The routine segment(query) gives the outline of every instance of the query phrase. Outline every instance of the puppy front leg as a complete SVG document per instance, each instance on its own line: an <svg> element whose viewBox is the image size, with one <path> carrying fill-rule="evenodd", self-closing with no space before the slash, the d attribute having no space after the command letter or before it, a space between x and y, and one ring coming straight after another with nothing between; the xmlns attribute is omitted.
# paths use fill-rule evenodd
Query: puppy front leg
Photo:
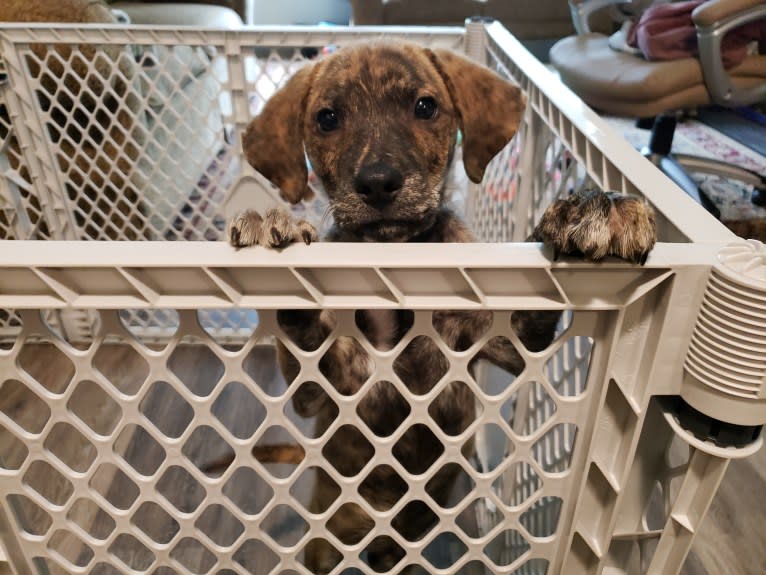
<svg viewBox="0 0 766 575"><path fill-rule="evenodd" d="M566 198L554 202L547 208L528 241L542 242L554 249L554 258L562 254L579 256L597 262L607 256L615 256L637 264L644 264L656 241L656 223L653 209L643 198L612 192L604 192L596 190L584 190L572 194ZM511 321L513 329L528 350L534 352L545 350L553 340L561 311L530 311L514 311ZM514 358L514 352L508 349L510 342L501 342L497 338L486 345L487 359L513 372L502 364Z"/></svg>
<svg viewBox="0 0 766 575"><path fill-rule="evenodd" d="M614 256L643 266L656 241L656 226L654 210L643 198L618 193L595 190L582 190L551 204L544 213L528 241L542 242L553 248L555 258L562 254L579 256L597 262L607 256ZM535 352L544 350L553 340L561 313L557 311L517 311L512 315L512 327L528 350Z"/></svg>
<svg viewBox="0 0 766 575"><path fill-rule="evenodd" d="M511 319L511 327L526 349L533 352L542 351L553 341L561 312L555 311L522 310L513 312ZM523 369L525 364L523 359L509 338L501 336L490 339L476 357L485 359L517 376Z"/></svg>
<svg viewBox="0 0 766 575"><path fill-rule="evenodd" d="M332 330L333 326L327 317L323 318L322 310L278 310L277 315L277 321L285 335L301 349L307 351L313 351L319 348ZM293 404L297 413L302 417L311 417L320 412L326 403L327 395L316 382L304 382L296 391L293 396ZM277 341L278 359L282 373L288 383L294 381L301 369L300 363L287 349L281 342Z"/></svg>
<svg viewBox="0 0 766 575"><path fill-rule="evenodd" d="M324 342L334 327L334 322L330 314L314 309L299 309L295 310L277 310L277 322L285 335L301 349L307 351L315 351Z"/></svg>
<svg viewBox="0 0 766 575"><path fill-rule="evenodd" d="M459 351L467 350L487 332L493 321L493 314L489 311L434 311L433 316L433 325L447 345L452 349ZM484 359L514 374L520 373L524 366L524 361L508 338L502 337L494 337L481 348L474 359Z"/></svg>

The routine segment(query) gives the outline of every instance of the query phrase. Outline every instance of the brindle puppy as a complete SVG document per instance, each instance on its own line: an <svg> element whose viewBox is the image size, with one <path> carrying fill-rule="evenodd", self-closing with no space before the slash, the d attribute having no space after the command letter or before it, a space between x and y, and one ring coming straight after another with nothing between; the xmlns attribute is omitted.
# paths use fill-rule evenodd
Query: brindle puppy
<svg viewBox="0 0 766 575"><path fill-rule="evenodd" d="M469 228L444 206L444 187L459 128L464 135L463 160L469 179L480 183L488 162L511 140L521 120L525 102L520 90L495 74L451 52L410 45L379 44L345 48L328 58L301 69L274 95L244 133L243 143L247 161L280 188L284 198L294 204L308 193L304 149L328 195L334 220L328 241L381 242L474 242ZM642 263L656 240L653 212L643 200L591 191L556 202L548 210L530 239L551 244L558 253L581 253L595 260L611 254ZM305 221L293 221L285 211L272 210L263 217L251 210L237 217L230 226L229 242L237 247L259 244L278 248L295 241L316 241L318 232ZM320 370L342 395L354 394L372 373L366 352L353 338L340 336L320 362ZM447 362L428 338L416 338L395 361L395 373L416 394L432 388L447 370ZM378 382L359 404L358 413L377 435L390 436L409 410L406 402L386 382ZM302 350L317 350L336 324L332 312L282 310L277 316L284 331ZM489 312L436 311L433 322L445 341L454 349L466 350L483 334L493 318ZM466 386L452 383L437 397L429 413L446 433L459 434L475 417L474 401ZM359 328L377 349L391 349L412 324L412 314L404 311L358 312ZM374 453L351 426L341 427L322 451L329 462L345 475L354 475ZM422 473L432 464L441 445L424 426L413 426L397 444L393 454L411 473ZM517 312L511 324L528 350L544 350L552 340L559 315L555 312ZM389 467L379 467L360 485L359 493L377 509L387 509L407 491ZM317 416L318 433L324 431L334 418L333 406L318 384L303 384L292 398L296 411L304 417ZM374 525L356 504L344 504L328 523L328 527L343 543L356 544ZM507 338L494 338L475 357L486 359L517 375L523 368L523 360ZM413 505L393 525L409 540L416 540L430 528L429 515ZM369 548L368 561L376 571L386 571L402 558L394 547L376 539ZM307 547L306 566L317 574L334 567L333 549L320 541ZM447 466L434 477L430 492L438 503L444 505L456 476L456 466ZM313 494L312 510L324 510L335 495L320 475ZM280 362L287 381L292 381L300 369L295 359L281 348Z"/></svg>

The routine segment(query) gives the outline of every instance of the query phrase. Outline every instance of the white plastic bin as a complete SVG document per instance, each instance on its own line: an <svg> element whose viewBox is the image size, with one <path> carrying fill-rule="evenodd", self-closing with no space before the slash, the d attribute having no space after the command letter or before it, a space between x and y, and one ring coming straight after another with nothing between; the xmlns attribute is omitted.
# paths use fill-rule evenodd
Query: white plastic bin
<svg viewBox="0 0 766 575"><path fill-rule="evenodd" d="M639 155L542 66L499 24L470 23L466 28L291 28L230 31L103 27L6 26L0 29L0 51L5 72L0 88L0 436L0 539L5 559L18 575L147 573L152 575L306 573L305 549L310 540L325 539L335 550L334 573L372 573L366 551L377 538L391 539L401 558L390 573L612 574L677 574L730 459L750 455L761 446L760 427L766 420L766 280L763 245L738 240ZM385 35L463 51L519 83L530 102L520 133L493 161L481 186L467 185L456 169L452 195L484 242L470 245L295 245L279 253L258 248L235 251L221 240L227 215L241 208L279 204L277 193L242 160L238 135L275 89L304 62L302 49L331 47ZM549 202L585 185L643 195L657 208L660 240L644 267L618 262L554 261L539 244L522 243ZM341 395L319 369L319 360L336 338L355 338L375 365L367 385L356 396ZM432 338L450 365L443 379L425 395L415 395L396 374L395 359L416 337ZM284 336L275 317L277 309L334 309L339 325L318 350L301 350ZM376 437L355 410L375 382L386 381L409 403L410 412L390 437ZM443 343L432 324L433 310L492 310L494 323L477 345L458 353ZM355 323L356 309L412 309L414 325L393 350L378 350L365 340ZM564 310L558 338L545 351L527 352L510 329L510 313L528 309ZM476 400L476 420L458 435L449 435L429 417L429 404L448 385L465 385ZM321 438L292 409L291 394L307 382L317 382L337 408L336 417ZM409 428L425 425L443 447L425 472L413 474L396 458L395 443ZM340 426L351 426L374 453L356 474L342 475L323 455ZM386 465L407 485L406 494L388 509L374 509L358 491L373 468ZM517 377L485 364L469 371L469 359L492 337L509 337L527 366ZM337 540L330 521L341 505L357 504L374 523L354 544ZM396 514L415 501L423 501L437 523L424 537L410 542L394 527ZM253 447L283 442L301 445L299 463L261 464L250 455ZM448 504L441 506L431 497L429 481L447 465L461 467ZM309 511L307 498L317 474L327 476L339 495L326 509ZM302 368L295 382L285 382L275 362L274 340L281 339ZM476 456L464 457L460 448L473 437Z"/></svg>

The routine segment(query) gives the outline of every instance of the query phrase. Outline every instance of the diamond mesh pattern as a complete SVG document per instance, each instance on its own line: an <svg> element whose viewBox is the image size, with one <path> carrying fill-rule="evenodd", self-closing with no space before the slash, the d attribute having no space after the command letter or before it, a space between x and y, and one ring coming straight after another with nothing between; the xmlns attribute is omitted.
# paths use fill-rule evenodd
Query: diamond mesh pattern
<svg viewBox="0 0 766 575"><path fill-rule="evenodd" d="M97 55L88 59L88 51L46 49L42 62L35 58L39 51L25 54L31 86L39 95L50 138L56 144L55 157L75 228L74 236L85 239L211 239L219 237L223 222L218 211L226 184L231 181L233 155L224 124L225 111L219 101L227 94L222 85L226 81L224 61L212 50L187 46L145 48L140 54L108 45L94 47ZM61 77L56 69L75 70Z"/></svg>
<svg viewBox="0 0 766 575"><path fill-rule="evenodd" d="M15 347L2 351L2 398L0 402L0 480L4 506L19 528L26 557L37 557L54 571L116 572L129 568L141 573L275 572L287 569L302 571L317 552L327 561L367 572L397 572L406 565L457 572L470 562L476 568L519 567L545 557L533 538L558 536L558 516L568 503L555 486L570 472L566 464L547 460L547 454L578 449L558 427L584 424L556 411L560 381L533 382L519 376L500 396L486 393L458 358L460 353L440 343L439 352L450 374L431 387L423 387L396 368L398 357L423 338L439 341L430 312L414 312L413 326L391 353L362 342L376 373L387 373L391 381L374 383L375 375L358 393L336 387L333 373L310 367L317 353L297 347L278 330L274 310L252 310L261 321L246 344L227 350L206 335L201 314L178 311L178 329L162 348L137 340L118 311L99 311L98 330L88 351L80 352L44 329L35 312L24 312L25 325ZM432 410L433 400L449 386L457 386L477 407L475 420L457 428L441 428ZM404 408L401 418L385 429L358 416L369 392L391 393ZM494 467L482 469L467 446L481 426L491 426L503 444ZM305 370L289 385L281 376L270 341L279 338ZM301 396L319 390L334 406L323 421L296 415ZM251 455L281 444L298 445L302 455L291 460L260 462ZM413 460L398 447L410 433L435 446L428 457ZM337 311L336 343L357 334L355 310ZM583 379L587 369L574 375L579 393L573 401L586 402L593 392ZM400 494L383 504L378 496L382 478ZM550 357L524 355L528 368L540 373ZM496 312L496 323L510 326L508 312ZM555 341L549 352L562 355L567 346ZM422 517L424 528L412 530L411 517ZM357 460L342 456L353 443ZM353 532L346 530L349 520L361 526ZM34 453L24 446L41 445ZM521 416L531 424L514 423Z"/></svg>
<svg viewBox="0 0 766 575"><path fill-rule="evenodd" d="M18 70L8 66L15 97L23 97L21 78L35 97L19 104L26 114L39 119L40 124L31 126L44 147L33 160L54 184L42 194L33 193L28 166L31 157L22 157L9 110L0 92L0 239L46 238L100 240L221 240L225 225L225 203L243 172L238 133L248 121L307 59L308 52L302 47L256 47L245 41L236 53L216 39L196 44L152 44L156 37L132 35L130 47L111 44L17 43ZM202 311L204 328L229 342L242 342L254 328L252 317ZM151 312L129 313L123 318L149 338L162 338L166 319ZM89 339L87 320L71 318L69 328ZM45 199L56 212L56 229L52 230L44 215ZM11 310L0 315L0 331L13 327ZM322 201L302 215L316 220L322 216ZM328 35L327 45L346 40ZM438 38L423 37L424 43L438 42Z"/></svg>
<svg viewBox="0 0 766 575"><path fill-rule="evenodd" d="M517 226L525 222L515 223L513 217L514 202L520 192L520 185L522 177L519 164L522 146L527 142L528 124L524 120L512 142L495 157L488 167L479 192L472 194L472 227L480 241L499 242L506 242L514 240L514 233L518 235Z"/></svg>
<svg viewBox="0 0 766 575"><path fill-rule="evenodd" d="M27 239L50 239L49 229L44 217L39 198L33 194L28 171L22 162L19 143L9 116L0 79L0 240ZM9 341L19 332L20 318L13 310L0 310L0 346Z"/></svg>
<svg viewBox="0 0 766 575"><path fill-rule="evenodd" d="M5 99L4 91L0 89L0 239L50 239L50 230L43 214L43 209L39 198L33 194L29 170L23 163L19 141L11 121Z"/></svg>

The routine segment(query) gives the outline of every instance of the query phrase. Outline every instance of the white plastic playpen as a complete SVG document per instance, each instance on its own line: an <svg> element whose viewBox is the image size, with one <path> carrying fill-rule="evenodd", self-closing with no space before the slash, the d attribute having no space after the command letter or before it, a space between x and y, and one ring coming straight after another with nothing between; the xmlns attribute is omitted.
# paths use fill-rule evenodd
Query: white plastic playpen
<svg viewBox="0 0 766 575"><path fill-rule="evenodd" d="M763 245L739 240L665 178L527 52L501 25L472 22L465 28L294 28L227 31L164 28L7 26L0 29L0 393L0 557L17 575L146 573L156 575L305 573L306 543L323 538L336 550L334 573L371 573L365 550L381 537L398 549L401 559L391 572L455 573L668 575L678 572L729 461L758 450L766 400L766 278ZM493 160L482 185L469 185L457 167L450 185L453 200L485 243L466 245L296 245L277 253L260 248L233 251L222 239L226 218L243 207L265 208L280 202L274 189L242 161L238 135L265 101L311 54L380 35L460 50L520 84L530 101L522 127L513 142ZM549 202L585 185L642 195L658 210L660 241L644 267L619 262L554 261L541 245L521 243ZM374 364L373 375L359 394L343 396L319 370L318 361L337 337L356 337ZM432 338L451 367L426 395L417 395L396 375L395 358L416 338ZM431 313L440 309L491 309L495 323L468 351L452 351L433 328ZM302 350L281 333L275 311L296 308L335 309L338 326L318 350ZM391 437L376 437L355 410L360 400L380 380L406 399L411 409ZM414 325L392 350L375 349L355 324L356 309L413 309ZM526 351L511 330L510 314L523 309L563 310L559 336L547 350ZM447 434L429 416L429 404L449 385L467 386L476 401L476 420L458 435ZM336 407L336 418L320 438L292 409L291 394L306 382L317 382ZM341 427L351 426L375 454L352 476L343 475L324 458L323 449ZM426 426L442 446L425 473L411 473L396 457L395 443L413 426ZM510 337L527 366L517 377L483 364L473 373L467 366L481 345L494 337ZM374 509L357 490L374 468L388 465L407 487L406 495L386 509ZM355 544L340 542L331 529L333 515L350 503L359 506L375 525ZM423 502L437 523L421 540L409 541L395 528L397 514L415 502ZM250 455L254 445L300 444L300 463L262 464ZM459 476L446 508L433 501L430 481L446 466L459 466ZM308 510L308 495L318 473L335 485L338 497L323 510ZM276 364L273 342L280 338L302 368L295 382L285 382ZM302 211L322 221L322 193ZM460 448L474 437L476 456L465 457Z"/></svg>

